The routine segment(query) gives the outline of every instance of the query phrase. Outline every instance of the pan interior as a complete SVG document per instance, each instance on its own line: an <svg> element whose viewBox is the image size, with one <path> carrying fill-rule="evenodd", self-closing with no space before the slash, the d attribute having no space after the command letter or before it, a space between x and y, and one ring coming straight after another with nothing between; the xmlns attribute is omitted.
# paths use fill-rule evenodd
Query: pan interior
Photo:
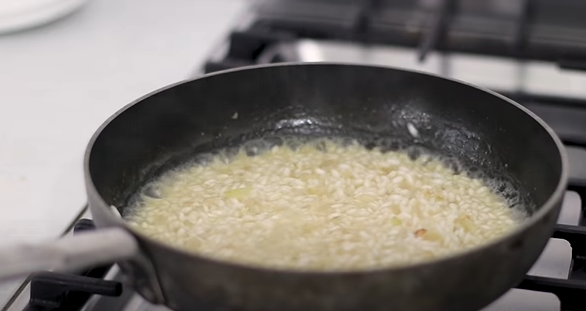
<svg viewBox="0 0 586 311"><path fill-rule="evenodd" d="M473 87L437 77L386 68L328 64L306 64L249 69L214 75L177 85L151 95L125 110L110 122L97 137L90 152L89 173L97 191L107 203L118 207L122 214L143 187L167 171L191 161L204 161L219 150L244 146L253 152L264 147L282 143L285 137L301 138L338 137L355 140L369 147L379 147L384 150L405 150L415 157L423 152L437 155L457 171L465 170L473 176L486 178L515 208L522 206L529 215L540 207L556 189L562 173L560 154L550 134L528 114L504 99Z"/></svg>

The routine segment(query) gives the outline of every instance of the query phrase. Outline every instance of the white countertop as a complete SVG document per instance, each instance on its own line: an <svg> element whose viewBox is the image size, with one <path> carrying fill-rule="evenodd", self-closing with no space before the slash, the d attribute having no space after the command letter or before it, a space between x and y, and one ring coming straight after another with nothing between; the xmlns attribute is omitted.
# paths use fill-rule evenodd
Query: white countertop
<svg viewBox="0 0 586 311"><path fill-rule="evenodd" d="M44 27L0 37L0 194L3 198L0 210L0 246L20 241L33 241L57 237L85 204L82 168L82 156L88 140L100 124L114 112L139 96L170 83L187 78L221 40L244 8L246 2L237 0L91 0L84 8L67 18ZM0 285L0 306L12 288Z"/></svg>

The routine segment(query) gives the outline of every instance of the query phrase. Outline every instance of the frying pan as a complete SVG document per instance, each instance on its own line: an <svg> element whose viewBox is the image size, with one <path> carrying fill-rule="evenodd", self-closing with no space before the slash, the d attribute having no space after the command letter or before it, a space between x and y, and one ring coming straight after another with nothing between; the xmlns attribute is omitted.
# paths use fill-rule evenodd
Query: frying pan
<svg viewBox="0 0 586 311"><path fill-rule="evenodd" d="M293 311L332 310L472 311L483 307L520 282L541 253L553 231L568 178L566 156L561 142L546 124L520 105L495 93L463 83L427 74L389 68L344 64L308 63L259 66L215 73L160 89L123 108L103 124L90 141L84 163L88 200L94 220L100 229L95 232L40 245L19 245L0 251L0 276L8 277L51 268L60 270L117 260L136 290L149 301L182 311L193 310ZM308 137L336 136L355 139L369 147L378 146L386 150L404 149L414 154L423 151L441 155L456 169L465 169L518 190L513 192L497 189L531 215L512 232L493 242L444 258L409 266L342 272L308 272L258 268L209 258L185 252L149 238L127 226L117 213L125 214L125 209L144 185L169 169L207 152L256 140L275 141L288 135ZM417 135L409 131L408 127L416 127Z"/></svg>

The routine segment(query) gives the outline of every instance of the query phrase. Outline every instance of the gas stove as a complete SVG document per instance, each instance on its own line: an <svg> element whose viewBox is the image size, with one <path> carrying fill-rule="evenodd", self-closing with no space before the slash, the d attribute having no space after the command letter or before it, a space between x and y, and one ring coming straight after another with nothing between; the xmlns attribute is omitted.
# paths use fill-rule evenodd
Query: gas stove
<svg viewBox="0 0 586 311"><path fill-rule="evenodd" d="M583 212L586 195L586 21L582 18L586 10L586 2L578 0L360 0L262 0L254 3L249 12L225 39L196 70L196 75L249 65L285 62L348 62L390 66L427 72L465 81L494 90L517 101L537 114L552 127L565 143L570 163L570 182L556 230L540 258L521 283L481 311L569 311L586 310L586 225ZM116 264L70 274L41 273L28 278L1 311L66 310L106 311L169 310L164 307L151 305L125 285L124 278ZM92 229L91 216L85 207L66 234Z"/></svg>

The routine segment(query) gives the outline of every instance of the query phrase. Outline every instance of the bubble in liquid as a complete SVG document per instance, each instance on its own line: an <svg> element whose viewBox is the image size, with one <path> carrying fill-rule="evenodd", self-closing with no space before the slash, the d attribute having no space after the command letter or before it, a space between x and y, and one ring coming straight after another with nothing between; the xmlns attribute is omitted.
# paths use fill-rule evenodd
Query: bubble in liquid
<svg viewBox="0 0 586 311"><path fill-rule="evenodd" d="M407 123L407 128L411 136L415 137L415 138L419 137L419 133L417 129L411 122Z"/></svg>
<svg viewBox="0 0 586 311"><path fill-rule="evenodd" d="M466 171L469 177L473 178L474 179L484 179L484 174L480 168L476 166L470 166Z"/></svg>
<svg viewBox="0 0 586 311"><path fill-rule="evenodd" d="M161 194L160 194L159 190L154 183L149 183L143 188L142 195L152 198L159 199L161 198Z"/></svg>
<svg viewBox="0 0 586 311"><path fill-rule="evenodd" d="M439 157L439 159L442 163L456 174L459 174L465 171L464 166L460 160L456 158L452 157Z"/></svg>
<svg viewBox="0 0 586 311"><path fill-rule="evenodd" d="M419 146L410 146L403 151L407 153L407 154L412 160L416 160L424 156L431 156L433 157L431 152L427 149L425 147Z"/></svg>

